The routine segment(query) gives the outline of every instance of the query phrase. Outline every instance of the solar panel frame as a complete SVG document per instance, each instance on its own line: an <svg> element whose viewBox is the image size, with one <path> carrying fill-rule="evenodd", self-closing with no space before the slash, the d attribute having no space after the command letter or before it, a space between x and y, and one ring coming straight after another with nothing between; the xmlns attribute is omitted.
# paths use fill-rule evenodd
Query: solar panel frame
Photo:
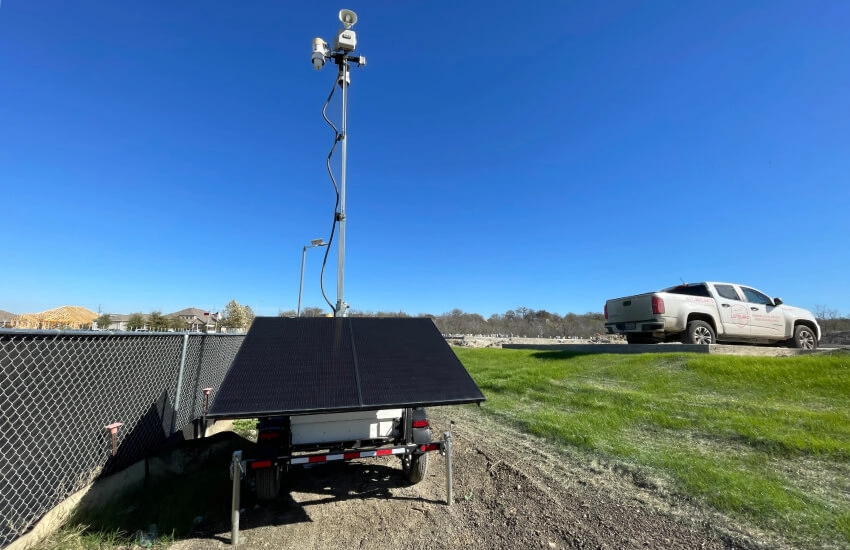
<svg viewBox="0 0 850 550"><path fill-rule="evenodd" d="M254 322L220 388L215 394L207 416L211 418L247 418L472 403L485 401L484 396L429 318L300 318L258 317Z"/></svg>

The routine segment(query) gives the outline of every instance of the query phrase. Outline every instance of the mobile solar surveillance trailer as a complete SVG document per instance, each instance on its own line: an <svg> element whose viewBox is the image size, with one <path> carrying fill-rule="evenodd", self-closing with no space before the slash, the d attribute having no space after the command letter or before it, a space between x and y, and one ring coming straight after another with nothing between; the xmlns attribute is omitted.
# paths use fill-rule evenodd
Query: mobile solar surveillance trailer
<svg viewBox="0 0 850 550"><path fill-rule="evenodd" d="M239 544L240 494L243 478L255 489L259 500L273 500L279 493L282 475L294 466L386 456L397 456L408 482L417 483L426 477L429 453L437 451L446 456L447 504L452 505L451 428L443 434L443 440L433 441L425 407L484 402L485 398L430 318L400 318L348 317L348 305L343 299L347 117L347 89L350 82L349 64L365 65L365 57L354 55L356 13L342 9L338 15L344 27L338 31L332 50L322 38L313 39L312 65L319 71L329 59L339 66L337 78L322 114L336 133L327 168L337 143L341 143L341 183L334 223L339 225L338 295L333 317L259 317L254 320L206 415L212 419L258 419L255 456L247 457L240 450L233 454L230 470L233 483L232 516L232 544ZM339 131L324 113L337 86L342 89L342 123ZM331 247L333 232L329 243L318 240L312 244Z"/></svg>
<svg viewBox="0 0 850 550"><path fill-rule="evenodd" d="M257 418L257 444L252 457L244 457L242 451L233 454L231 471L233 485L232 544L238 544L240 493L243 478L255 489L258 500L273 500L279 493L283 474L296 466L394 455L400 459L402 472L410 483L418 483L426 477L429 453L437 451L446 456L446 503L452 505L452 430L444 432L442 440L434 441L425 407L484 402L483 395L430 318L316 317L257 317L253 323L206 416L213 419Z"/></svg>

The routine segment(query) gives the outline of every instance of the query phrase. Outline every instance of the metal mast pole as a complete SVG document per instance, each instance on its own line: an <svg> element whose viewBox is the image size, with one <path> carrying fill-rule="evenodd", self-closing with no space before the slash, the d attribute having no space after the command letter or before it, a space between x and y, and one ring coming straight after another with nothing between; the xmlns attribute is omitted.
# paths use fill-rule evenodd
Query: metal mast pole
<svg viewBox="0 0 850 550"><path fill-rule="evenodd" d="M341 152L340 206L337 215L339 223L338 262L338 272L337 301L334 313L336 317L346 317L348 312L344 299L344 272L346 229L346 215L345 211L346 199L346 175L347 153L347 120L349 69L348 57L344 54L339 57L340 67L339 72L339 80L342 91Z"/></svg>
<svg viewBox="0 0 850 550"><path fill-rule="evenodd" d="M299 292L297 312L297 317L300 317L302 298L303 287L304 273L306 252L307 246L305 245L302 249L301 275L300 277Z"/></svg>
<svg viewBox="0 0 850 550"><path fill-rule="evenodd" d="M350 83L350 62L356 63L360 68L366 64L366 57L351 54L356 48L356 33L351 29L357 22L357 14L347 9L341 9L338 16L344 28L339 30L334 41L333 49L329 49L327 43L319 37L313 39L311 61L315 70L320 70L328 59L333 59L338 67L337 82L342 90L342 114L341 129L337 133L331 155L335 149L337 143L341 140L341 175L338 193L339 202L334 221L339 224L338 252L337 301L334 307L334 317L344 317L348 315L348 305L344 300L344 282L346 223L347 135L348 87ZM336 130L335 126L325 117L326 121Z"/></svg>

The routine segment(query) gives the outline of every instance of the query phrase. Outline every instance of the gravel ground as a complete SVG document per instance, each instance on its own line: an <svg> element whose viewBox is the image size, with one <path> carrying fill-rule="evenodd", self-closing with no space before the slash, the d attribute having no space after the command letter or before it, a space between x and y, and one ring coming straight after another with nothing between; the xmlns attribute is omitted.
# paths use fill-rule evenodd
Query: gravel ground
<svg viewBox="0 0 850 550"><path fill-rule="evenodd" d="M257 503L250 492L243 492L240 549L411 548L479 548L500 549L533 548L639 549L746 549L787 548L782 542L736 524L721 516L693 506L667 492L662 483L626 469L597 464L505 426L472 406L429 409L435 438L448 428L450 419L455 421L453 462L454 505L446 506L445 459L433 452L425 481L411 486L401 474L400 461L395 457L318 465L308 469L292 469L279 498L270 503ZM178 541L169 547L173 550L199 550L211 548L230 548L230 524L207 525L201 524L195 538Z"/></svg>

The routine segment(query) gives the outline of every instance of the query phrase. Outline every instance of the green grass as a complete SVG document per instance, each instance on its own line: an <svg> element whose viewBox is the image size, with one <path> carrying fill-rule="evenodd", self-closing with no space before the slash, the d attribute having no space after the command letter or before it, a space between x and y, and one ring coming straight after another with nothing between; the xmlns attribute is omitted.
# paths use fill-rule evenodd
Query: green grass
<svg viewBox="0 0 850 550"><path fill-rule="evenodd" d="M257 419L238 419L233 421L233 426L232 431L238 435L249 439L256 437L256 429Z"/></svg>
<svg viewBox="0 0 850 550"><path fill-rule="evenodd" d="M749 357L686 354L586 355L528 350L460 349L454 350L487 397L485 411L512 420L530 432L568 446L643 470L647 474L667 481L674 491L736 518L782 535L797 545L813 548L850 545L850 354L842 353L788 357Z"/></svg>

